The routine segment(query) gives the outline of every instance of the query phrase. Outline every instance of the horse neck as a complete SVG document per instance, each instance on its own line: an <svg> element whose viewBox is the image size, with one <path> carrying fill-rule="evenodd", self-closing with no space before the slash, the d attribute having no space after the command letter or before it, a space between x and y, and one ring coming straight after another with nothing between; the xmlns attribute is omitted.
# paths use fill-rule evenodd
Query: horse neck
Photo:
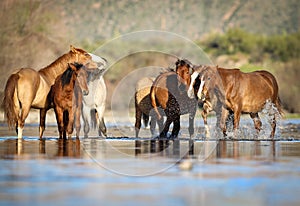
<svg viewBox="0 0 300 206"><path fill-rule="evenodd" d="M50 84L54 84L55 79L64 72L67 68L67 63L73 62L72 61L73 58L74 60L74 56L69 52L69 53L63 55L49 65L43 68L38 71L44 78L48 80Z"/></svg>
<svg viewBox="0 0 300 206"><path fill-rule="evenodd" d="M77 88L75 87L79 87L76 83L76 75L74 74L73 73L70 81L68 84L63 85L63 92L70 93L70 92L73 93L76 91L78 90L76 90Z"/></svg>

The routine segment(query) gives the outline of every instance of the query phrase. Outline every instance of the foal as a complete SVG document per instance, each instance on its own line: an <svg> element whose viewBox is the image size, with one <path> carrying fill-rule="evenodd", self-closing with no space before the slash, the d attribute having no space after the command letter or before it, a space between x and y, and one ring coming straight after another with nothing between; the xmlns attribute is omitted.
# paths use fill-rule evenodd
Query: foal
<svg viewBox="0 0 300 206"><path fill-rule="evenodd" d="M73 132L74 122L75 117L76 137L79 138L80 126L80 118L82 107L82 100L83 96L88 94L87 78L87 74L86 70L82 68L84 65L76 63L72 63L68 65L68 69L61 75L57 77L54 84L51 88L51 99L53 103L57 121L59 133L59 138L67 138L65 137L71 138Z"/></svg>

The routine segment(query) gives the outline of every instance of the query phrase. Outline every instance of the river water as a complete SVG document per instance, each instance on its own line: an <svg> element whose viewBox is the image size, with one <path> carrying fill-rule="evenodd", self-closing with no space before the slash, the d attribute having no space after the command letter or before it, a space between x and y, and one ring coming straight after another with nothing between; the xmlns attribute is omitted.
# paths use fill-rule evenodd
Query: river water
<svg viewBox="0 0 300 206"><path fill-rule="evenodd" d="M95 137L65 140L57 139L56 127L50 127L46 136L43 140L39 140L36 136L37 125L28 126L23 140L17 140L12 132L7 130L6 126L0 125L0 205L166 205L300 205L300 143L299 138L300 128L298 120L290 120L282 124L280 136L273 140L268 139L220 140L196 138L191 140L187 138L179 138L179 140L152 140L148 138L137 138L115 135L105 139ZM112 125L108 130L116 135L116 128ZM124 130L130 130L130 127L123 126Z"/></svg>

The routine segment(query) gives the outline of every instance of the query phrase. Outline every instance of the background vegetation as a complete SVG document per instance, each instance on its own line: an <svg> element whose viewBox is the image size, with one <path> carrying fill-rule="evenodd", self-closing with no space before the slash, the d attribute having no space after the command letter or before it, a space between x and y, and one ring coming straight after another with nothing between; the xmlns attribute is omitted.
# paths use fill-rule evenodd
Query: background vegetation
<svg viewBox="0 0 300 206"><path fill-rule="evenodd" d="M298 0L288 0L284 1L272 0L261 1L257 0L200 0L179 1L175 0L158 1L148 0L143 1L133 0L82 0L1 0L0 5L0 47L0 94L2 94L7 78L15 69L23 67L30 67L38 69L46 66L68 50L70 44L80 47L92 52L109 40L127 33L142 30L159 30L176 33L192 40L204 50L214 63L229 68L239 67L244 71L251 71L259 69L265 69L271 71L279 81L281 99L287 112L300 112L299 58L300 48L300 34L299 27L300 13ZM150 58L146 55L133 55L111 66L115 67L105 74L109 94L111 94L116 85L123 75L130 72L138 66L157 65L164 67L172 65L173 59L169 57ZM112 56L124 49L124 44L113 48L109 51ZM202 59L194 59L189 55L180 57L191 59L194 64L203 64ZM172 47L180 56L181 45L174 43Z"/></svg>

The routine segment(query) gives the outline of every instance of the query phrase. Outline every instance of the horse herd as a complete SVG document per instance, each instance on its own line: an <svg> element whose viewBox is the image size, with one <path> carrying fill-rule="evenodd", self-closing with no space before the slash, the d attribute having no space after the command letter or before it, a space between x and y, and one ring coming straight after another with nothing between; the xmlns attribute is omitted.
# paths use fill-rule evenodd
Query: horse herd
<svg viewBox="0 0 300 206"><path fill-rule="evenodd" d="M159 128L159 138L177 138L180 130L180 115L189 114L189 125L188 130L191 137L194 133L194 120L199 101L203 106L202 115L206 131L208 137L207 114L215 110L217 119L216 126L225 137L227 133L226 122L233 121L234 136L236 136L239 125L241 113L248 113L253 120L257 135L261 129L262 124L258 114L268 102L272 103L280 115L282 111L278 91L278 85L274 76L266 71L257 71L245 74L238 69L224 69L217 66L195 65L185 59L178 59L175 64L177 68L164 71L155 78L146 77L137 82L136 86L135 101L136 120L135 125L136 137L138 137L141 126L141 119L147 126L149 119L151 133L154 138L156 123ZM72 137L74 126L76 131L76 137L79 137L81 124L80 120L82 116L84 124L84 137L88 136L91 125L97 125L99 136L106 136L106 128L103 117L105 108L106 94L106 88L103 77L103 73L106 69L107 61L103 58L87 52L82 49L70 46L70 51L60 57L48 66L37 71L30 68L22 68L11 74L7 81L4 93L3 106L9 127L16 127L17 137L21 139L26 117L32 107L40 110L40 118L39 135L42 139L45 126L46 113L50 108L54 108L60 138ZM270 137L274 138L276 126L276 114L272 113L272 121L270 121L272 129ZM168 136L169 127L173 123L172 134Z"/></svg>

